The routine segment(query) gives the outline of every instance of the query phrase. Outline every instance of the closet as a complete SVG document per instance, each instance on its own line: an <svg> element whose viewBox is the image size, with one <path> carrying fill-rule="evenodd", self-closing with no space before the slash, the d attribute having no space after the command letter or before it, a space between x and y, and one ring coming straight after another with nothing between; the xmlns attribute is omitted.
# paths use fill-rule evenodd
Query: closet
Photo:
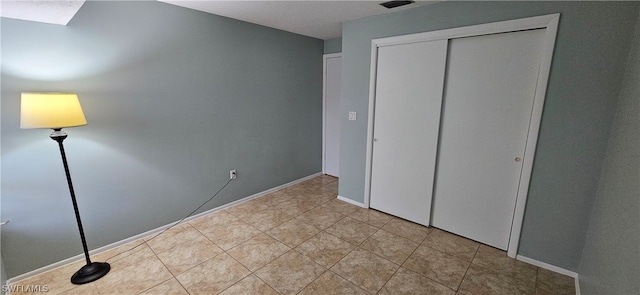
<svg viewBox="0 0 640 295"><path fill-rule="evenodd" d="M374 40L372 46L371 95L367 164L366 202L369 207L427 226L433 226L509 252L513 256L517 247L532 164L559 16L558 14Z"/></svg>

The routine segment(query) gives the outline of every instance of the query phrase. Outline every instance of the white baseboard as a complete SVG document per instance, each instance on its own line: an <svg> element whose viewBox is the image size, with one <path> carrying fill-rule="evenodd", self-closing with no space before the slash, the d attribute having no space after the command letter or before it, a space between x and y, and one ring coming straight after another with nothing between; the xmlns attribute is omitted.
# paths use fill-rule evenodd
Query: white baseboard
<svg viewBox="0 0 640 295"><path fill-rule="evenodd" d="M579 282L579 274L575 272L543 262L533 259L520 255L516 255L516 259L542 268L574 278L575 284L576 295L580 295Z"/></svg>
<svg viewBox="0 0 640 295"><path fill-rule="evenodd" d="M279 186L254 194L233 202L225 204L207 211L186 218L181 222L187 222L209 214L221 210L225 209L250 200L297 184L316 177L322 175L322 173L317 173L301 178ZM72 263L85 259L84 254L80 254L49 265L37 269L8 279L6 283L8 285L12 283L20 281L66 265ZM143 238L159 233L169 227L173 226L177 221L174 222L116 242L90 251L89 252L91 256L104 252Z"/></svg>
<svg viewBox="0 0 640 295"><path fill-rule="evenodd" d="M348 198L343 197L339 195L338 194L337 199L338 199L345 202L364 208L369 208L367 207L366 207L364 203L357 202Z"/></svg>

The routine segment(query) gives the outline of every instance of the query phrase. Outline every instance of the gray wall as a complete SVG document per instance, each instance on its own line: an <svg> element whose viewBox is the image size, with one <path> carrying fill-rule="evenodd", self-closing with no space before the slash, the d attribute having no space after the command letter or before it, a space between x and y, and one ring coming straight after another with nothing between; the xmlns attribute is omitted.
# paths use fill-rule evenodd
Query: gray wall
<svg viewBox="0 0 640 295"><path fill-rule="evenodd" d="M7 277L6 271L3 260L2 259L0 255L0 288L5 285L6 285Z"/></svg>
<svg viewBox="0 0 640 295"><path fill-rule="evenodd" d="M20 91L66 91L77 92L89 124L83 127L65 129L69 135L65 145L89 247L94 249L176 221L206 200L227 181L230 169L238 169L238 178L200 211L207 210L321 171L322 127L322 65L323 41L154 1L87 1L67 27L2 18L2 101L2 218L12 222L2 228L2 254L8 275L12 277L81 253L82 249L56 143L49 139L50 130L19 130Z"/></svg>
<svg viewBox="0 0 640 295"><path fill-rule="evenodd" d="M342 38L340 37L338 38L331 39L327 40L324 40L324 54L338 53L342 51Z"/></svg>
<svg viewBox="0 0 640 295"><path fill-rule="evenodd" d="M640 125L640 22L637 26L632 52L629 57L626 73L607 149L606 155L587 234L586 241L579 269L581 294L640 294L640 232L640 133L638 129Z"/></svg>
<svg viewBox="0 0 640 295"><path fill-rule="evenodd" d="M345 22L343 26L342 46L343 52L342 112L354 111L358 113L358 121L348 121L346 116L342 117L341 128L340 175L339 192L341 196L359 202L364 201L365 155L366 147L371 39L555 13L562 13L544 110L518 254L570 270L577 271L582 250L613 117L640 3L634 2L505 2L447 1L419 8Z"/></svg>

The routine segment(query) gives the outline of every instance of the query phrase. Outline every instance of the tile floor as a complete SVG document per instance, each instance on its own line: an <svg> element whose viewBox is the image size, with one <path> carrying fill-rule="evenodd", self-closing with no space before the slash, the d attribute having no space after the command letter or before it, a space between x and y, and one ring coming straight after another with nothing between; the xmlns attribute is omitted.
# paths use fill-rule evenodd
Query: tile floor
<svg viewBox="0 0 640 295"><path fill-rule="evenodd" d="M337 178L321 176L179 225L151 240L143 239L91 257L95 261L109 261L112 271L101 279L89 284L77 286L69 282L70 275L82 266L82 262L74 263L16 283L14 285L47 285L50 294L322 294L575 294L573 279L535 266L508 258L504 252L434 228L427 228L377 211L360 208L337 199ZM137 245L141 246L127 252L123 252Z"/></svg>

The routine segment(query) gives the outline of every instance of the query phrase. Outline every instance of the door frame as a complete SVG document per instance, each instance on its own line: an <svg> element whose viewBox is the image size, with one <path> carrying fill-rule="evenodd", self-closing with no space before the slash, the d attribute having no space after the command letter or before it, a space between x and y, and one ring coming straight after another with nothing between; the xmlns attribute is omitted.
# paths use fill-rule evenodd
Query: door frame
<svg viewBox="0 0 640 295"><path fill-rule="evenodd" d="M467 37L534 29L545 29L545 34L540 66L526 142L522 168L520 176L508 246L507 255L512 258L516 257L519 243L527 197L537 142L552 60L560 14L559 13L533 17L440 30L378 39L373 39L371 47L371 64L369 98L366 159L364 204L366 208L370 207L372 165L376 86L377 60L378 48L388 46L419 42Z"/></svg>
<svg viewBox="0 0 640 295"><path fill-rule="evenodd" d="M323 99L322 104L323 102L322 129L322 173L326 175L326 142L327 130L326 126L327 122L326 118L327 114L326 106L327 94L327 59L342 57L342 52L339 53L327 54L323 54L323 87L322 91Z"/></svg>

